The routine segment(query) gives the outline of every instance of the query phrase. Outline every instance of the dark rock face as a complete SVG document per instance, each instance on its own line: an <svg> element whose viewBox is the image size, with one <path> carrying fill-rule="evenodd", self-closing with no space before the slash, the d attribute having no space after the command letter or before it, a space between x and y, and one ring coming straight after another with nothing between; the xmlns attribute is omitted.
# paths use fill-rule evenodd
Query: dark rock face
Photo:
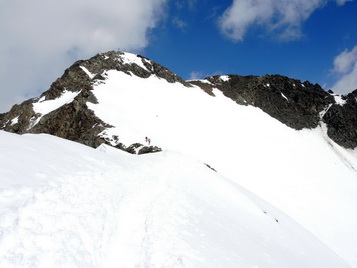
<svg viewBox="0 0 357 268"><path fill-rule="evenodd" d="M111 127L97 118L94 114L87 106L85 103L86 98L81 97L86 93L81 93L76 97L74 101L68 104L64 105L59 109L57 109L42 117L37 124L33 125L34 123L41 115L35 113L32 108L32 103L35 99L28 100L20 105L15 105L5 116L0 125L5 124L1 128L3 130L20 134L27 133L44 133L53 135L70 140L82 143L95 148L105 141L99 138L98 139L98 134L106 128L104 127ZM18 123L12 125L12 120L9 118L14 118L18 115Z"/></svg>
<svg viewBox="0 0 357 268"><path fill-rule="evenodd" d="M129 147L124 149L124 151L127 151L128 153L135 154L145 154L161 152L162 150L162 149L156 146L145 146L140 143L135 143L129 146Z"/></svg>
<svg viewBox="0 0 357 268"><path fill-rule="evenodd" d="M6 112L0 122L0 129L7 131L16 133L21 134L26 133L30 126L30 120L34 120L38 117L33 110L33 108L32 104L34 100L35 99L31 99L26 101L19 105L15 104L7 114ZM15 119L15 118L17 118L17 123Z"/></svg>
<svg viewBox="0 0 357 268"><path fill-rule="evenodd" d="M54 135L63 138L82 143L94 147L96 147L105 142L96 136L108 126L94 115L92 111L88 109L86 102L97 102L91 91L92 87L92 82L86 73L80 69L80 63L78 62L64 72L63 76L55 81L51 86L49 90L45 92L38 98L34 98L24 102L22 104L13 106L11 110L6 114L0 124L0 128L10 132L14 132L19 134L28 133L44 133ZM41 99L46 100L56 99L62 95L65 91L79 92L74 101L59 108L47 114L42 117L33 110L33 103L37 102ZM12 125L12 119L18 117L18 123ZM41 117L40 122L35 124L36 120Z"/></svg>
<svg viewBox="0 0 357 268"><path fill-rule="evenodd" d="M42 117L38 124L37 124L29 131L32 133L46 133L70 140L82 143L95 148L98 146L106 141L97 135L107 127L111 127L109 125L103 122L95 116L93 112L89 110L83 99L77 96L74 101L61 107L61 108L51 112L46 116Z"/></svg>
<svg viewBox="0 0 357 268"><path fill-rule="evenodd" d="M156 146L145 146L141 148L138 152L139 156L141 154L153 153L162 151L162 149Z"/></svg>
<svg viewBox="0 0 357 268"><path fill-rule="evenodd" d="M328 129L327 132L328 136L332 139L337 143L346 148L353 148L357 147L357 89L351 93L346 96L343 96L346 103L342 107L341 105L333 104L328 110L323 117L323 121L327 124Z"/></svg>
<svg viewBox="0 0 357 268"><path fill-rule="evenodd" d="M209 81L224 93L224 95L230 98L239 104L244 105L251 105L259 108L274 118L292 128L299 130L306 128L315 128L320 121L320 117L319 113L325 109L328 104L335 103L334 97L325 91L317 84L313 85L308 82L301 83L299 80L292 79L278 75L266 75L261 77L253 76L246 76L230 75L228 81L223 81L220 76L216 76L205 78Z"/></svg>
<svg viewBox="0 0 357 268"><path fill-rule="evenodd" d="M191 84L198 86L209 95L211 96L215 96L213 92L213 86L209 84L202 82L198 80L196 81L190 81Z"/></svg>
<svg viewBox="0 0 357 268"><path fill-rule="evenodd" d="M150 153L161 152L162 150L162 149L156 146L144 146L143 144L139 143L134 143L127 147L126 147L122 144L115 146L117 148L125 151L132 154L136 154L138 155Z"/></svg>

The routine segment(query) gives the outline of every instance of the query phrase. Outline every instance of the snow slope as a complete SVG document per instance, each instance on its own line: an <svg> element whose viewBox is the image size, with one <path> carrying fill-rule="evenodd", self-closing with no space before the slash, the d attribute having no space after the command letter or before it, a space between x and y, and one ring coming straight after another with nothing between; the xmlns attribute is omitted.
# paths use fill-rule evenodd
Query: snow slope
<svg viewBox="0 0 357 268"><path fill-rule="evenodd" d="M94 149L52 136L27 134L22 136L0 131L0 267L185 267L348 267L343 260L290 218L275 208L209 168L201 162L172 151L139 156L133 155L105 146Z"/></svg>
<svg viewBox="0 0 357 268"><path fill-rule="evenodd" d="M340 147L327 137L324 125L312 130L297 131L287 127L255 107L238 105L217 90L213 90L215 97L210 96L197 87L186 87L179 83L172 84L154 76L144 79L113 70L107 72L107 80L102 84L96 85L93 91L100 104L87 103L99 118L115 127L104 131L103 136L119 135L120 141L127 145L137 142L144 142L144 136L150 137L153 144L165 149L176 151L199 160L210 165L223 175L283 211L316 236L346 260L352 267L357 267L357 233L355 229L357 225L357 153Z"/></svg>

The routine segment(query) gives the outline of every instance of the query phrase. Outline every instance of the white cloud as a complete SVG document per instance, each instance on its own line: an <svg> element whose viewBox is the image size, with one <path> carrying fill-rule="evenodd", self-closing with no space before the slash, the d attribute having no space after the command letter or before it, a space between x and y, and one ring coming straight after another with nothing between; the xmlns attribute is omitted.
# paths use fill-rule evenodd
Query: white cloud
<svg viewBox="0 0 357 268"><path fill-rule="evenodd" d="M38 0L34 1L18 0L0 1L0 76L2 80L0 88L0 112L6 111L15 102L37 94L36 90L44 90L48 88L50 83L58 76L76 59L89 57L99 52L116 49L131 50L140 50L148 44L148 30L155 27L163 12L162 8L167 0L106 0L102 1L90 0L66 0L58 1Z"/></svg>
<svg viewBox="0 0 357 268"><path fill-rule="evenodd" d="M198 1L199 0L187 0L189 9L192 10L196 8Z"/></svg>
<svg viewBox="0 0 357 268"><path fill-rule="evenodd" d="M198 71L192 71L190 74L188 81L189 80L195 80L202 79L204 78L204 74L202 72Z"/></svg>
<svg viewBox="0 0 357 268"><path fill-rule="evenodd" d="M225 11L220 20L220 25L221 29L226 35L235 40L239 41L243 40L244 35L250 26L254 24L259 24L265 21L267 21L271 18L273 14L273 10L271 7L272 0L260 1L255 1L255 2L247 0L235 0L230 8Z"/></svg>
<svg viewBox="0 0 357 268"><path fill-rule="evenodd" d="M347 73L340 78L335 84L332 88L336 93L343 94L347 94L351 92L356 89L357 89L357 61L351 71L352 72Z"/></svg>
<svg viewBox="0 0 357 268"><path fill-rule="evenodd" d="M174 17L172 21L174 25L182 31L184 31L188 26L188 24L184 21L177 17Z"/></svg>
<svg viewBox="0 0 357 268"><path fill-rule="evenodd" d="M334 62L334 72L339 73L347 73L351 71L353 67L353 66L357 61L357 46L355 46L351 51L345 50L342 53L335 57Z"/></svg>
<svg viewBox="0 0 357 268"><path fill-rule="evenodd" d="M282 39L289 40L298 38L302 36L301 29L302 23L307 20L314 11L319 8L324 6L329 0L234 0L232 5L224 12L220 19L219 24L222 32L230 38L236 41L242 41L244 38L248 30L253 26L261 26L270 33L276 34ZM351 0L336 0L338 5L342 5L346 2Z"/></svg>
<svg viewBox="0 0 357 268"><path fill-rule="evenodd" d="M336 0L337 4L340 6L344 5L346 2L351 2L354 0Z"/></svg>
<svg viewBox="0 0 357 268"><path fill-rule="evenodd" d="M354 48L349 51L345 50L337 56L336 56L334 60L334 64L333 73L338 74L339 78L332 88L336 92L341 94L345 94L349 93L357 88L357 44Z"/></svg>
<svg viewBox="0 0 357 268"><path fill-rule="evenodd" d="M221 75L225 73L222 71L216 71L212 73L206 73L202 71L192 71L189 75L189 79L187 80L196 80L203 79L207 77L218 75Z"/></svg>

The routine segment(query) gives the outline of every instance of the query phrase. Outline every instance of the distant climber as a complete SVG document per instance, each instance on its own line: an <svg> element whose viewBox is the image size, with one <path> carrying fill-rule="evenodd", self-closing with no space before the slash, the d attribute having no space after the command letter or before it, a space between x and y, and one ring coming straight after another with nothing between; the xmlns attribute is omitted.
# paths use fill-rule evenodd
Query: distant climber
<svg viewBox="0 0 357 268"><path fill-rule="evenodd" d="M149 137L148 142L148 144L149 146L151 141Z"/></svg>
<svg viewBox="0 0 357 268"><path fill-rule="evenodd" d="M148 137L145 137L145 142L148 143Z"/></svg>

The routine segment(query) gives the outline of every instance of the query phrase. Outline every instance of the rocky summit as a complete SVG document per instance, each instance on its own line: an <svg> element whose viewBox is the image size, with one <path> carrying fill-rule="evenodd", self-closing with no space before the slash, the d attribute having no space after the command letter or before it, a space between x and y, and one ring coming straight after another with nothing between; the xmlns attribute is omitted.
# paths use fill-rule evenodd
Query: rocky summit
<svg viewBox="0 0 357 268"><path fill-rule="evenodd" d="M326 127L328 136L338 144L346 148L355 148L357 144L357 90L345 96L340 96L330 91L326 91L317 84L312 84L307 81L303 82L279 75L249 76L229 75L213 76L200 80L186 81L166 68L155 62L142 56L128 53L111 51L99 54L87 60L77 61L40 96L13 106L9 112L0 115L0 129L7 131L21 134L26 133L46 133L81 143L96 148L103 142L132 153L144 153L160 151L160 148L147 144L143 145L142 139L134 141L130 144L122 143L120 131L108 135L108 130L113 129L114 125L99 116L89 107L98 104L98 99L93 92L94 88L107 83L109 72L114 71L122 73L130 77L144 79L154 77L160 80L166 80L168 86L178 83L187 88L198 87L214 98L216 89L239 105L257 107L290 128L300 130L305 128L312 129L320 125ZM159 101L165 102L165 98Z"/></svg>

